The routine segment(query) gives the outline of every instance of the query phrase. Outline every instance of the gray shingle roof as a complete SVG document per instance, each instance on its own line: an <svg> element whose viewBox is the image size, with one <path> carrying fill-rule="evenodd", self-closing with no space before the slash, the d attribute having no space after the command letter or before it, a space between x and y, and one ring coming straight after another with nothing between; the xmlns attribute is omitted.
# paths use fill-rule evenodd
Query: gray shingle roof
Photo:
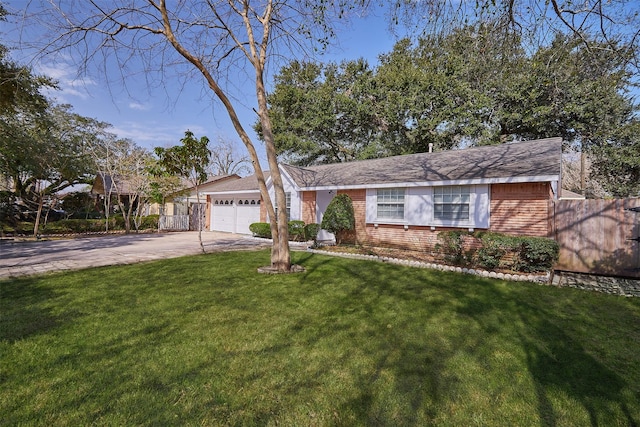
<svg viewBox="0 0 640 427"><path fill-rule="evenodd" d="M464 181L502 179L507 180L527 177L560 176L562 145L562 138L550 138L537 140L432 153L423 153L368 160L308 167L304 168L283 164L284 169L300 188L342 186L360 186L380 184L392 184L426 182Z"/></svg>
<svg viewBox="0 0 640 427"><path fill-rule="evenodd" d="M255 174L243 178L225 181L215 185L209 187L205 192L234 192L255 191L259 191L258 182ZM269 172L264 172L265 181L269 176Z"/></svg>

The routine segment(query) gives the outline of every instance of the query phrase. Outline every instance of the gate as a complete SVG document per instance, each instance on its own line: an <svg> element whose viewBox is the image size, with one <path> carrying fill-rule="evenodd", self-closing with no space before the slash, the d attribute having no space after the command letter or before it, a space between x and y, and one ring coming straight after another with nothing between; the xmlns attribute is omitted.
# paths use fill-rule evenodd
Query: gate
<svg viewBox="0 0 640 427"><path fill-rule="evenodd" d="M161 215L159 219L159 229L165 231L189 231L189 215Z"/></svg>
<svg viewBox="0 0 640 427"><path fill-rule="evenodd" d="M556 239L560 247L560 255L556 269L566 271L636 278L640 278L640 199L595 200L560 200L555 203L555 219Z"/></svg>

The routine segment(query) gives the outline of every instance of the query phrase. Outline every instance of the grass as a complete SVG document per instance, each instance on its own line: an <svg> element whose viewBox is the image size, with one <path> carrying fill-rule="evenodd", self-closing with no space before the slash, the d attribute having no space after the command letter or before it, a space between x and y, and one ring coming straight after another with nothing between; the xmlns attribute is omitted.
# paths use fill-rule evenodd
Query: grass
<svg viewBox="0 0 640 427"><path fill-rule="evenodd" d="M371 262L294 252L294 261L307 267L306 273L281 276L259 275L254 270L269 261L267 251L224 253L34 277L0 282L0 425L194 425L249 425L324 426L328 425L549 426L640 426L640 300L530 284L514 283Z"/></svg>

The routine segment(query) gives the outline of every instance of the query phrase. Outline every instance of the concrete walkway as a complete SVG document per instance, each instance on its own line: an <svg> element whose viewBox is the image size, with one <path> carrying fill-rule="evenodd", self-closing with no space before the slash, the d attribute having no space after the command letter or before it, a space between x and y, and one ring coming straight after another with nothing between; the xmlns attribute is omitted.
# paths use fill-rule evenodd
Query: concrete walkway
<svg viewBox="0 0 640 427"><path fill-rule="evenodd" d="M127 235L121 234L60 240L30 241L0 241L0 279L56 271L73 270L92 267L135 263L145 261L170 258L201 253L197 232L134 234ZM242 250L271 247L270 241L256 239L246 236L207 231L202 233L204 246L207 253L231 250Z"/></svg>

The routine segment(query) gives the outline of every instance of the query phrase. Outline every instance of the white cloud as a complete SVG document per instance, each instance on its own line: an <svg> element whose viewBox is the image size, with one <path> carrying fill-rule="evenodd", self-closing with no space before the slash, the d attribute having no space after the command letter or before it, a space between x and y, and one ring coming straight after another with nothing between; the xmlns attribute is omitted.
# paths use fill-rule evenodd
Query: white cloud
<svg viewBox="0 0 640 427"><path fill-rule="evenodd" d="M151 109L151 105L134 102L130 102L128 106L129 106L130 109L141 111L147 111Z"/></svg>
<svg viewBox="0 0 640 427"><path fill-rule="evenodd" d="M139 145L149 148L158 146L162 147L166 147L180 144L180 139L184 137L184 131L190 130L198 137L206 135L206 131L201 125L177 124L162 124L155 122L124 122L113 127L110 131L119 136L117 137L130 139Z"/></svg>
<svg viewBox="0 0 640 427"><path fill-rule="evenodd" d="M46 94L56 98L64 102L71 102L69 98L76 97L82 99L88 99L90 95L89 88L97 86L97 82L89 77L78 77L76 69L70 64L62 61L57 63L40 64L37 68L37 73L47 76L57 81L60 90L47 90Z"/></svg>

